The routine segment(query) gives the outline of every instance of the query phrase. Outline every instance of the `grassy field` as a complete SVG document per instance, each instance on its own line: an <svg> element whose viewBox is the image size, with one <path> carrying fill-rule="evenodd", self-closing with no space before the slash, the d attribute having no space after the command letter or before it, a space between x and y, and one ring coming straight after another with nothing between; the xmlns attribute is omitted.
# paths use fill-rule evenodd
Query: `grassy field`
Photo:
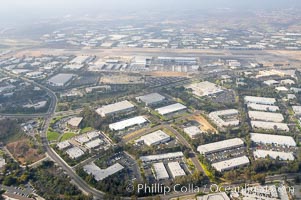
<svg viewBox="0 0 301 200"><path fill-rule="evenodd" d="M208 169L206 165L199 161L200 163L200 164L204 170L204 171L206 175L207 176L209 176L207 177L211 180L210 181L214 182L215 181L215 177L213 175Z"/></svg>
<svg viewBox="0 0 301 200"><path fill-rule="evenodd" d="M69 139L75 136L77 134L70 132L66 132L68 133L64 133L60 140L60 141L64 141Z"/></svg>
<svg viewBox="0 0 301 200"><path fill-rule="evenodd" d="M48 131L47 133L47 137L48 141L53 141L58 139L60 135L59 133L51 131Z"/></svg>

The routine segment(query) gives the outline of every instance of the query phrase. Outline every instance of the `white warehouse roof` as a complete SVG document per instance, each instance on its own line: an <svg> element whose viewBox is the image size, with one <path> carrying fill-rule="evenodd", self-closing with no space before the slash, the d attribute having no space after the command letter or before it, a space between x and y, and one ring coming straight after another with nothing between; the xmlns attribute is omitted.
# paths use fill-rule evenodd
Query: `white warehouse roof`
<svg viewBox="0 0 301 200"><path fill-rule="evenodd" d="M163 163L162 162L160 163L155 163L154 162L153 167L155 174L157 180L161 180L168 179L169 177L168 173Z"/></svg>
<svg viewBox="0 0 301 200"><path fill-rule="evenodd" d="M101 169L92 162L92 163L89 164L84 166L84 171L88 173L93 175L95 180L98 181L100 181L124 169L124 167L118 163L115 164L105 169Z"/></svg>
<svg viewBox="0 0 301 200"><path fill-rule="evenodd" d="M248 103L248 108L255 110L262 111L266 111L275 112L279 111L279 107L278 106L264 105L252 103Z"/></svg>
<svg viewBox="0 0 301 200"><path fill-rule="evenodd" d="M144 102L147 105L155 104L163 101L164 99L165 101L165 97L157 93L153 93L146 95L137 97L135 98L139 101L140 101Z"/></svg>
<svg viewBox="0 0 301 200"><path fill-rule="evenodd" d="M195 138L196 137L202 133L200 129L198 128L200 127L195 126L192 126L184 128L184 132L191 138Z"/></svg>
<svg viewBox="0 0 301 200"><path fill-rule="evenodd" d="M134 105L128 101L126 100L124 101L118 102L116 103L103 106L102 107L97 109L96 112L103 117L109 114L113 114L119 112L125 111L126 110L133 109L134 107Z"/></svg>
<svg viewBox="0 0 301 200"><path fill-rule="evenodd" d="M118 122L111 124L109 126L110 129L116 131L122 130L126 128L131 127L135 125L140 125L145 123L148 121L142 116L138 116L133 118L128 119Z"/></svg>
<svg viewBox="0 0 301 200"><path fill-rule="evenodd" d="M169 164L168 162L168 167L174 179L175 178L181 176L185 176L186 174L185 172L180 165L179 162L170 162Z"/></svg>
<svg viewBox="0 0 301 200"><path fill-rule="evenodd" d="M210 119L212 119L219 127L234 126L238 126L239 124L238 116L236 116L236 119L230 120L227 121L220 117L223 116L231 116L238 115L238 110L234 109L227 109L229 110L224 110L213 112L212 111L209 115Z"/></svg>
<svg viewBox="0 0 301 200"><path fill-rule="evenodd" d="M54 86L64 86L76 75L72 74L58 74L52 77L48 80L48 83Z"/></svg>
<svg viewBox="0 0 301 200"><path fill-rule="evenodd" d="M267 144L275 144L283 146L291 146L295 147L296 146L296 142L295 141L292 137L288 136L275 135L265 134L255 133L251 133L251 140L256 143Z"/></svg>
<svg viewBox="0 0 301 200"><path fill-rule="evenodd" d="M193 94L197 96L206 96L218 93L223 92L223 89L219 86L213 83L206 81L203 82L190 84L189 86L186 86L186 89L191 89L193 90Z"/></svg>
<svg viewBox="0 0 301 200"><path fill-rule="evenodd" d="M156 109L156 110L159 114L164 115L171 113L177 112L178 111L185 110L187 107L179 103L177 103L167 106Z"/></svg>
<svg viewBox="0 0 301 200"><path fill-rule="evenodd" d="M219 162L212 164L212 165L217 171L221 172L233 169L237 167L244 166L244 165L248 165L250 161L249 160L247 156L243 156L241 157L235 158Z"/></svg>
<svg viewBox="0 0 301 200"><path fill-rule="evenodd" d="M198 200L230 200L230 199L225 192L221 192L219 193L215 193L202 196L198 196L197 199Z"/></svg>
<svg viewBox="0 0 301 200"><path fill-rule="evenodd" d="M291 161L295 159L293 153L289 152L279 152L275 151L261 150L257 150L253 153L256 159L257 158L266 158L268 156L272 158L272 159L276 159L278 156L280 160L291 160Z"/></svg>
<svg viewBox="0 0 301 200"><path fill-rule="evenodd" d="M57 148L58 146L59 150L62 150L67 148L71 146L72 145L68 142L70 141L62 141L64 142L57 143Z"/></svg>
<svg viewBox="0 0 301 200"><path fill-rule="evenodd" d="M274 130L276 126L277 128L277 130L285 131L288 132L289 130L289 128L287 124L283 123L270 122L260 121L251 121L251 124L252 128L260 128L268 130Z"/></svg>
<svg viewBox="0 0 301 200"><path fill-rule="evenodd" d="M276 122L283 122L284 118L282 114L280 113L265 112L257 111L249 111L248 113L251 120L267 121Z"/></svg>
<svg viewBox="0 0 301 200"><path fill-rule="evenodd" d="M239 138L235 138L233 139L225 140L217 142L207 144L199 146L197 149L201 154L206 154L215 152L220 151L227 149L239 147L244 145L244 141Z"/></svg>
<svg viewBox="0 0 301 200"><path fill-rule="evenodd" d="M150 162L164 160L169 159L180 158L181 158L185 155L181 152L175 152L171 153L161 154L145 156L141 156L140 159L143 162Z"/></svg>
<svg viewBox="0 0 301 200"><path fill-rule="evenodd" d="M76 159L82 156L83 154L84 156L84 152L78 147L74 147L72 148L67 150L66 152L70 158L75 159Z"/></svg>
<svg viewBox="0 0 301 200"><path fill-rule="evenodd" d="M170 140L170 136L161 130L159 130L154 132L141 137L139 140L140 141L144 141L145 144L149 146L156 145L162 143L168 142Z"/></svg>
<svg viewBox="0 0 301 200"><path fill-rule="evenodd" d="M276 99L274 98L257 97L255 97L257 96L245 96L244 101L245 99L245 103L252 103L261 104L268 105L272 105L276 103Z"/></svg>

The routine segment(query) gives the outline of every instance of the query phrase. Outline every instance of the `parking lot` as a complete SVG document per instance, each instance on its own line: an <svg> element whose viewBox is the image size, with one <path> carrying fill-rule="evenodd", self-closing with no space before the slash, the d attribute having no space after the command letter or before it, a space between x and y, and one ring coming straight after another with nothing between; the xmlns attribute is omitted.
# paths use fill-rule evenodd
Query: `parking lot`
<svg viewBox="0 0 301 200"><path fill-rule="evenodd" d="M4 190L8 193L17 195L25 197L29 197L29 195L35 192L34 188L29 184L27 184L23 187L19 187L21 186L17 187L9 186L0 185L0 189L3 190Z"/></svg>

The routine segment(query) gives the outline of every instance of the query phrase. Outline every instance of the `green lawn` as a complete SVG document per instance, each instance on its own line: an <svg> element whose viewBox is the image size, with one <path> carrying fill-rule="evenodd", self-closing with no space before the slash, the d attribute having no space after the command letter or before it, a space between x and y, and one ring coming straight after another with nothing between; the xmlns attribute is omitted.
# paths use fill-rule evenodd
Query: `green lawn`
<svg viewBox="0 0 301 200"><path fill-rule="evenodd" d="M48 141L53 141L58 139L60 135L59 133L51 131L48 131L47 133L47 137Z"/></svg>
<svg viewBox="0 0 301 200"><path fill-rule="evenodd" d="M91 127L87 127L83 128L80 132L81 133L85 133L95 130Z"/></svg>
<svg viewBox="0 0 301 200"><path fill-rule="evenodd" d="M69 132L65 133L64 133L60 140L60 141L64 141L69 139L75 136L75 133Z"/></svg>

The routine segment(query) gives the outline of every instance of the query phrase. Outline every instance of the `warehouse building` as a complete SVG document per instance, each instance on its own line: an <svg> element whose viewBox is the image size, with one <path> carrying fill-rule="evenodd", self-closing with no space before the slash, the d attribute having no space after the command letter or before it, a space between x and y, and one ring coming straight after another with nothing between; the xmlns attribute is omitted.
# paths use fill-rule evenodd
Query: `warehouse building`
<svg viewBox="0 0 301 200"><path fill-rule="evenodd" d="M179 177L181 176L185 176L186 174L185 172L180 165L179 162L169 162L168 165L168 167L170 171L173 178Z"/></svg>
<svg viewBox="0 0 301 200"><path fill-rule="evenodd" d="M90 56L79 56L75 57L72 61L69 62L72 64L80 64L78 65L83 64L86 62L90 60Z"/></svg>
<svg viewBox="0 0 301 200"><path fill-rule="evenodd" d="M282 146L292 147L296 147L296 143L293 137L288 136L276 135L265 134L255 133L251 133L251 141L258 144L270 144Z"/></svg>
<svg viewBox="0 0 301 200"><path fill-rule="evenodd" d="M105 169L101 169L96 165L93 162L89 164L84 166L83 168L86 173L93 175L95 180L97 181L101 181L110 176L119 172L125 168L121 165L122 164L117 163Z"/></svg>
<svg viewBox="0 0 301 200"><path fill-rule="evenodd" d="M275 112L279 111L280 110L278 106L264 105L252 103L248 103L247 107L250 109L260 111Z"/></svg>
<svg viewBox="0 0 301 200"><path fill-rule="evenodd" d="M292 106L294 113L296 116L301 116L301 106Z"/></svg>
<svg viewBox="0 0 301 200"><path fill-rule="evenodd" d="M283 122L284 118L282 114L280 113L265 112L257 111L249 111L248 114L250 119L253 120L258 121L262 121L279 122Z"/></svg>
<svg viewBox="0 0 301 200"><path fill-rule="evenodd" d="M174 113L188 109L187 108L187 107L179 103L177 103L167 106L156 109L157 112L162 115L166 115Z"/></svg>
<svg viewBox="0 0 301 200"><path fill-rule="evenodd" d="M270 158L275 159L279 158L281 160L286 161L288 160L293 161L295 159L293 153L291 152L282 152L267 150L259 150L259 149L253 152L255 159L265 158L269 156Z"/></svg>
<svg viewBox="0 0 301 200"><path fill-rule="evenodd" d="M162 144L167 142L171 140L170 136L161 130L159 130L154 132L141 137L140 139L136 140L136 143L138 143L142 142L147 145L150 146L152 146Z"/></svg>
<svg viewBox="0 0 301 200"><path fill-rule="evenodd" d="M202 131L198 128L200 127L195 126L192 126L184 128L184 132L192 139L195 139L202 134Z"/></svg>
<svg viewBox="0 0 301 200"><path fill-rule="evenodd" d="M72 145L68 142L70 141L62 141L64 142L57 143L57 145L55 146L57 146L59 150L63 150L68 148Z"/></svg>
<svg viewBox="0 0 301 200"><path fill-rule="evenodd" d="M287 124L283 123L270 122L260 121L251 121L251 125L253 129L257 129L274 130L278 130L282 131L289 132L289 128Z"/></svg>
<svg viewBox="0 0 301 200"><path fill-rule="evenodd" d="M212 111L209 115L210 119L213 120L213 121L216 125L220 127L237 126L239 125L238 114L238 110L234 109L228 109L230 110L225 110L213 112Z"/></svg>
<svg viewBox="0 0 301 200"><path fill-rule="evenodd" d="M216 94L223 92L223 89L219 86L213 83L206 81L198 83L194 83L188 86L186 86L186 89L192 89L194 95L201 97L204 96L208 96Z"/></svg>
<svg viewBox="0 0 301 200"><path fill-rule="evenodd" d="M131 103L129 101L125 100L125 101L118 102L116 103L103 106L102 107L97 109L96 111L100 116L105 117L109 115L112 115L118 113L122 113L134 110L135 106Z"/></svg>
<svg viewBox="0 0 301 200"><path fill-rule="evenodd" d="M161 154L145 156L141 156L140 159L143 162L156 162L161 161L174 159L178 159L183 158L184 154L181 152L175 152L171 153Z"/></svg>
<svg viewBox="0 0 301 200"><path fill-rule="evenodd" d="M71 159L76 159L80 158L83 154L84 156L84 152L78 147L75 147L68 149L66 152Z"/></svg>
<svg viewBox="0 0 301 200"><path fill-rule="evenodd" d="M145 103L146 106L149 106L158 104L162 102L166 99L165 97L157 93L152 93L147 95L136 97L136 99L138 102L142 102Z"/></svg>
<svg viewBox="0 0 301 200"><path fill-rule="evenodd" d="M169 177L168 173L163 163L161 162L159 163L154 163L153 166L153 172L155 176L158 181L166 179L170 178Z"/></svg>
<svg viewBox="0 0 301 200"><path fill-rule="evenodd" d="M97 138L97 139L90 141L85 144L85 147L89 149L94 149L99 147L104 143L101 139Z"/></svg>
<svg viewBox="0 0 301 200"><path fill-rule="evenodd" d="M75 118L71 118L67 123L67 125L71 128L75 128L73 129L79 128L80 125L83 119L82 117L73 117Z"/></svg>
<svg viewBox="0 0 301 200"><path fill-rule="evenodd" d="M50 78L50 79L46 82L50 85L54 87L63 87L68 85L71 81L75 75L73 74L58 74L54 76Z"/></svg>
<svg viewBox="0 0 301 200"><path fill-rule="evenodd" d="M249 164L250 162L247 156L241 156L243 157L239 157L223 161L215 163L212 164L212 168L213 166L217 171L222 172L227 171L238 168L239 167L245 166Z"/></svg>
<svg viewBox="0 0 301 200"><path fill-rule="evenodd" d="M244 143L242 139L238 138L234 138L234 139L225 140L217 142L207 144L199 146L197 149L197 151L201 154L205 155L222 151L230 149L238 148L244 146Z"/></svg>
<svg viewBox="0 0 301 200"><path fill-rule="evenodd" d="M255 96L245 96L244 100L246 104L251 103L259 104L268 105L274 105L276 103L276 99L274 98L257 97Z"/></svg>
<svg viewBox="0 0 301 200"><path fill-rule="evenodd" d="M128 128L138 125L140 126L148 122L147 121L143 116L138 116L133 118L128 119L118 122L114 123L109 125L110 130L115 131L120 131L125 129Z"/></svg>

